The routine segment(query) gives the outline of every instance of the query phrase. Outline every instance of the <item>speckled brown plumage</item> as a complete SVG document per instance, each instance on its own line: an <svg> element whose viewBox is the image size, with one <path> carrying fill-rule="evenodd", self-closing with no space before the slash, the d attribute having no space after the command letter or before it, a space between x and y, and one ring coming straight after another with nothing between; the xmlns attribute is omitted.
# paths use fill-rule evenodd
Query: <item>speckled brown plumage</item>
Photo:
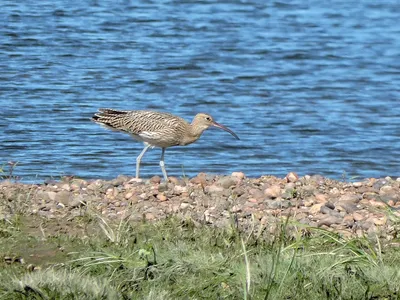
<svg viewBox="0 0 400 300"><path fill-rule="evenodd" d="M137 159L136 172L136 176L138 179L141 159L149 147L154 146L162 148L162 154L160 164L165 180L167 180L167 177L164 165L164 157L165 149L169 147L181 145L187 145L196 141L206 129L212 126L225 130L232 134L235 138L239 139L235 133L226 127L214 121L210 115L202 113L196 115L191 124L182 118L168 113L143 110L124 111L111 109L99 109L99 113L96 113L92 118L93 121L112 130L122 131L128 133L134 138L145 143L145 147Z"/></svg>

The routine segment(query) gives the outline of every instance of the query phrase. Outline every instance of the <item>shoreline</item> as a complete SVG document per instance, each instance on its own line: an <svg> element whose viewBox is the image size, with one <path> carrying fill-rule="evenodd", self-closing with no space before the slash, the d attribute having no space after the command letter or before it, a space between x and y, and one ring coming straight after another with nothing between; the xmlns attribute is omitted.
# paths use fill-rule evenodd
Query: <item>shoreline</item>
<svg viewBox="0 0 400 300"><path fill-rule="evenodd" d="M9 219L18 214L26 216L36 216L48 220L73 219L84 215L89 212L109 220L155 221L174 216L191 220L196 224L204 224L221 228L232 226L244 231L259 230L261 234L273 233L279 222L289 216L295 227L315 227L335 232L346 237L376 236L389 240L397 237L397 225L400 218L400 178L369 178L362 181L350 182L337 181L317 175L298 177L296 173L290 172L286 177L262 176L258 178L247 178L244 173L235 172L227 176L209 175L201 173L191 179L170 177L168 184L162 183L159 175L143 180L122 175L110 180L93 179L87 180L71 177L64 177L59 181L48 181L37 184L27 184L8 180L0 181L0 219Z"/></svg>

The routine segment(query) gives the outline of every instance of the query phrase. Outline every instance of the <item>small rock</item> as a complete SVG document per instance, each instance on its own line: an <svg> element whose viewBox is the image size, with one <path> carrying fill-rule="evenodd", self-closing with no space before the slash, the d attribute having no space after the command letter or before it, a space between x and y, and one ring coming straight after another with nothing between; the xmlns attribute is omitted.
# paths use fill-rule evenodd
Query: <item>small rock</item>
<svg viewBox="0 0 400 300"><path fill-rule="evenodd" d="M336 195L340 194L340 192L338 188L336 187L334 187L334 188L330 190L330 193L334 195Z"/></svg>
<svg viewBox="0 0 400 300"><path fill-rule="evenodd" d="M281 193L281 189L279 185L274 185L269 187L264 190L264 195L268 198L274 199L275 198L279 197Z"/></svg>
<svg viewBox="0 0 400 300"><path fill-rule="evenodd" d="M326 195L324 194L319 194L321 193L315 195L315 200L320 203L326 203L328 200Z"/></svg>
<svg viewBox="0 0 400 300"><path fill-rule="evenodd" d="M357 188L358 188L364 185L364 183L362 182L353 182L352 185Z"/></svg>
<svg viewBox="0 0 400 300"><path fill-rule="evenodd" d="M353 203L349 201L340 201L335 204L335 209L339 211L344 211L348 213L352 213L357 210L357 206Z"/></svg>
<svg viewBox="0 0 400 300"><path fill-rule="evenodd" d="M334 216L338 218L341 217L339 212L335 211L327 206L326 205L322 205L324 206L321 206L320 211L321 213L331 215L329 216Z"/></svg>
<svg viewBox="0 0 400 300"><path fill-rule="evenodd" d="M200 173L195 177L193 178L189 181L193 184L199 184L206 185L207 181L206 179L207 175L204 173Z"/></svg>
<svg viewBox="0 0 400 300"><path fill-rule="evenodd" d="M242 172L234 172L230 175L233 177L235 177L239 179L239 180L243 180L245 178L245 174Z"/></svg>
<svg viewBox="0 0 400 300"><path fill-rule="evenodd" d="M245 189L243 187L239 186L234 188L232 193L239 197L239 196L243 196L241 195L245 194ZM263 192L262 195L263 197Z"/></svg>
<svg viewBox="0 0 400 300"><path fill-rule="evenodd" d="M154 184L160 184L161 180L161 177L157 175L155 176L154 176L150 178L150 182Z"/></svg>
<svg viewBox="0 0 400 300"><path fill-rule="evenodd" d="M242 209L239 205L235 205L231 208L231 212L236 213L243 211L242 210Z"/></svg>
<svg viewBox="0 0 400 300"><path fill-rule="evenodd" d="M61 203L57 203L56 207L57 209L61 209L65 208L65 205L64 204L60 202Z"/></svg>
<svg viewBox="0 0 400 300"><path fill-rule="evenodd" d="M72 195L71 194L69 191L64 190L57 193L56 193L54 201L61 203L65 205L68 205L70 201Z"/></svg>
<svg viewBox="0 0 400 300"><path fill-rule="evenodd" d="M207 186L206 185L205 190L206 192L211 194L216 193L220 193L224 191L224 188L220 186L218 186L214 184L213 185Z"/></svg>
<svg viewBox="0 0 400 300"><path fill-rule="evenodd" d="M335 216L328 216L324 218L320 220L319 219L318 225L320 226L324 225L326 226L330 226L334 224L341 224L343 219Z"/></svg>
<svg viewBox="0 0 400 300"><path fill-rule="evenodd" d="M165 193L161 193L157 195L157 199L161 201L166 201L167 199L166 195L163 194Z"/></svg>
<svg viewBox="0 0 400 300"><path fill-rule="evenodd" d="M158 186L158 191L160 192L164 192L168 190L168 183L164 183L166 182L163 183Z"/></svg>
<svg viewBox="0 0 400 300"><path fill-rule="evenodd" d="M146 220L149 220L150 221L155 219L156 218L154 214L152 213L146 213L145 216Z"/></svg>
<svg viewBox="0 0 400 300"><path fill-rule="evenodd" d="M362 198L363 197L359 194L345 194L341 196L340 196L338 200L340 202L358 203Z"/></svg>
<svg viewBox="0 0 400 300"><path fill-rule="evenodd" d="M293 172L291 172L287 174L285 178L287 182L296 182L298 180L299 176L298 177L297 173Z"/></svg>
<svg viewBox="0 0 400 300"><path fill-rule="evenodd" d="M360 222L359 221L359 226L364 230L368 230L370 227L374 225L373 219L372 218L368 218L367 220Z"/></svg>
<svg viewBox="0 0 400 300"><path fill-rule="evenodd" d="M173 176L169 176L168 178L169 182L170 182L175 185L180 185L184 184L184 181L179 179L178 178Z"/></svg>
<svg viewBox="0 0 400 300"><path fill-rule="evenodd" d="M133 195L133 193L131 192L129 192L125 194L125 199L128 199L132 197Z"/></svg>
<svg viewBox="0 0 400 300"><path fill-rule="evenodd" d="M305 207L309 207L313 206L315 202L314 203L314 199L305 199L303 202L303 206Z"/></svg>
<svg viewBox="0 0 400 300"><path fill-rule="evenodd" d="M343 224L347 226L345 227L350 227L350 228L354 226L354 219L352 215L347 215L345 216L344 216L343 220Z"/></svg>
<svg viewBox="0 0 400 300"><path fill-rule="evenodd" d="M369 200L369 204L374 207L385 207L388 205L384 203L385 202L374 200Z"/></svg>
<svg viewBox="0 0 400 300"><path fill-rule="evenodd" d="M317 204L313 204L315 205L311 206L309 212L314 215L320 213L322 205L323 207L324 205L323 203L319 203Z"/></svg>
<svg viewBox="0 0 400 300"><path fill-rule="evenodd" d="M72 190L71 189L70 185L67 183L63 184L59 187L62 189L68 191Z"/></svg>
<svg viewBox="0 0 400 300"><path fill-rule="evenodd" d="M268 201L267 204L268 208L273 209L279 209L288 208L290 206L290 202L287 200L277 200L273 201Z"/></svg>
<svg viewBox="0 0 400 300"><path fill-rule="evenodd" d="M224 188L225 189L227 189L231 187L236 185L236 182L232 177L228 176L226 177L224 177L218 180L217 184L218 184Z"/></svg>
<svg viewBox="0 0 400 300"><path fill-rule="evenodd" d="M132 178L127 182L132 183L143 183L143 179L139 178Z"/></svg>
<svg viewBox="0 0 400 300"><path fill-rule="evenodd" d="M186 193L188 191L186 186L184 186L176 185L175 187L174 185L173 193L176 195L181 195L182 193Z"/></svg>
<svg viewBox="0 0 400 300"><path fill-rule="evenodd" d="M379 226L384 225L387 223L387 218L388 217L384 216L380 218L376 217L372 218L372 221L374 224Z"/></svg>
<svg viewBox="0 0 400 300"><path fill-rule="evenodd" d="M250 198L246 200L249 202L252 203L258 203L258 200L254 198Z"/></svg>
<svg viewBox="0 0 400 300"><path fill-rule="evenodd" d="M388 180L384 179L380 179L376 181L372 186L374 189L379 190L385 185L388 184Z"/></svg>
<svg viewBox="0 0 400 300"><path fill-rule="evenodd" d="M48 199L52 200L50 201L55 201L56 199L56 197L57 193L52 191L48 191L47 193Z"/></svg>
<svg viewBox="0 0 400 300"><path fill-rule="evenodd" d="M184 202L180 204L180 208L181 210L185 210L191 205L189 203Z"/></svg>

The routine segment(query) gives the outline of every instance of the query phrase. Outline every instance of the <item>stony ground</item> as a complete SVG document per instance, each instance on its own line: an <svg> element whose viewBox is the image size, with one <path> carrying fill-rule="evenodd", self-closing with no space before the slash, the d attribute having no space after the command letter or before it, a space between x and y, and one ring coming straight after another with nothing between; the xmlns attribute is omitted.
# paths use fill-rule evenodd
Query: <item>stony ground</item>
<svg viewBox="0 0 400 300"><path fill-rule="evenodd" d="M289 173L284 179L266 175L259 178L247 178L242 172L235 172L228 176L213 176L202 173L192 179L181 179L170 177L168 184L162 183L160 177L155 176L148 180L144 180L123 176L109 181L101 180L85 180L67 176L58 181L50 181L40 184L25 184L7 180L0 182L0 219L7 219L19 214L38 216L45 219L72 219L90 212L106 218L118 220L129 218L135 221L154 221L173 215L192 220L195 223L207 224L218 227L235 226L241 229L262 232L274 232L278 220L289 215L294 229L307 231L307 225L335 231L346 236L377 236L390 240L397 237L400 227L400 178L394 179L388 177L380 179L372 178L357 182L345 182L331 180L318 175L299 177L294 173Z"/></svg>

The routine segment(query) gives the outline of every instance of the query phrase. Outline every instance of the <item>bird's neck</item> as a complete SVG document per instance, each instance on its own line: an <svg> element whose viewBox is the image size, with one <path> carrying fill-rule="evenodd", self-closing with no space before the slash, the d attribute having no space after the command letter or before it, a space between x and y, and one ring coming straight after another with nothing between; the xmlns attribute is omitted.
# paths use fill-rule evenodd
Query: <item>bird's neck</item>
<svg viewBox="0 0 400 300"><path fill-rule="evenodd" d="M188 124L188 128L185 134L182 145L187 145L192 143L198 140L202 134L204 132L205 128L200 127L195 124L191 123L193 124Z"/></svg>

